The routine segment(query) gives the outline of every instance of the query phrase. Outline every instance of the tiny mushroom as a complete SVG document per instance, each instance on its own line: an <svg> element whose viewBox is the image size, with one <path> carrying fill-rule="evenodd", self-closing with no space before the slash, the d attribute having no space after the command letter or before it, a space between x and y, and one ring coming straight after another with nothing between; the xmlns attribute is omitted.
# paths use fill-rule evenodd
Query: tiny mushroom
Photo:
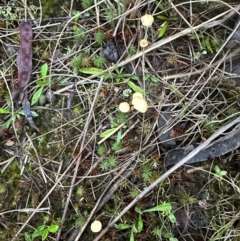
<svg viewBox="0 0 240 241"><path fill-rule="evenodd" d="M154 21L154 19L152 15L146 14L145 15L141 17L141 21L143 26L148 27L152 26L152 24Z"/></svg>
<svg viewBox="0 0 240 241"><path fill-rule="evenodd" d="M102 223L100 221L96 220L91 224L91 231L95 233L99 232L102 228Z"/></svg>
<svg viewBox="0 0 240 241"><path fill-rule="evenodd" d="M145 113L147 111L148 107L148 105L146 101L143 97L137 96L133 98L132 101L133 107L137 110L142 113Z"/></svg>
<svg viewBox="0 0 240 241"><path fill-rule="evenodd" d="M141 41L140 39L140 45L143 49L144 48L148 46L148 41L146 39L142 39Z"/></svg>
<svg viewBox="0 0 240 241"><path fill-rule="evenodd" d="M131 111L130 110L130 106L128 102L121 102L119 105L119 110L124 113Z"/></svg>
<svg viewBox="0 0 240 241"><path fill-rule="evenodd" d="M138 96L142 97L143 99L143 94L139 92L135 92L132 97L133 98L134 98Z"/></svg>

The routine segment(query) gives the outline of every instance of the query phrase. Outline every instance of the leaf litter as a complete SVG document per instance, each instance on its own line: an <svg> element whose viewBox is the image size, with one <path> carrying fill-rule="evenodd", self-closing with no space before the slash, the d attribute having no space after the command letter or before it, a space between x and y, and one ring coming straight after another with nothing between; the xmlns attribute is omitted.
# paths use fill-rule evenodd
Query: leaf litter
<svg viewBox="0 0 240 241"><path fill-rule="evenodd" d="M35 60L49 63L51 73L57 81L50 87L62 94L59 99L69 96L67 110L65 108L66 102L57 101L54 105L41 106L36 102L38 115L37 119L39 128L44 129L44 134L36 134L32 129L23 128L22 135L28 130L27 140L20 139L22 147L15 147L22 172L38 182L30 182L34 187L34 193L40 191L39 200L43 196L48 198L53 212L51 219L59 218L64 225L60 225L59 234L63 240L73 240L83 232L82 240L94 237L85 230L87 221L83 229L76 226L75 220L100 218L105 227L109 222L109 218L118 214L134 197L133 186L140 192L153 183L164 171L163 164L176 163L198 143L204 141L200 137L203 131L208 137L207 128L197 125L206 115L223 125L228 103L238 109L236 102L229 101L233 90L222 91L210 74L219 71L213 67L200 77L201 70L210 62L214 49L210 35L212 31L208 32L207 45L211 52L204 56L200 50L199 41L191 39L191 50L194 54L189 52L188 35L176 41L171 40L164 45L146 53L139 48L138 43L143 36L147 36L150 44L149 49L159 43L155 37L162 23L158 17L152 27L147 30L138 26L140 22L138 12L146 13L140 6L137 13L132 15L130 36L123 36L127 32L123 24L122 29L112 28L118 24L113 20L108 26L113 33L116 29L116 37L106 37L103 44L99 45L90 41L94 36L88 26L92 19L79 17L79 20L70 22L59 21L66 29L55 28L51 26L37 26L47 31L40 34L34 45L40 46L41 51L35 54ZM180 235L168 226L169 230L181 240L181 234L191 230L182 226L185 220L187 224L195 225L195 221L204 216L198 215L192 216L193 221L188 220L191 215L185 212L188 206L190 214L200 208L196 205L182 205L186 197L182 197L184 190L196 199L200 198L196 192L206 184L209 177L205 176L198 182L199 176L192 178L185 175L181 170L170 177L170 184L163 183L162 188L168 193L160 197L165 201L170 197L179 204L175 209L184 206L179 213L175 213L180 224ZM81 63L73 63L80 69L98 68L93 63L90 55L103 55L110 63L105 64L106 69L111 68L113 78L107 78L101 86L104 96L99 96L96 106L91 106L99 79L88 74L78 71L78 75L72 75L73 69L72 55L76 56L83 51ZM239 131L236 127L218 139L189 161L197 162L218 157L239 147L237 137ZM119 114L115 108L122 101L130 101L122 93L127 89L133 91L137 87L143 90L150 108L144 115L131 111L127 114ZM15 86L16 96L22 97L22 107L30 125L37 128L31 119L30 105L27 97L34 91L30 88L25 92L29 82L21 90ZM144 223L149 223L149 227L143 229L136 237L148 240L150 233L159 223L160 216L144 216ZM124 66L125 72L138 78L128 80L124 75L119 77L116 73L112 64L131 58L135 53L141 56ZM186 26L174 21L168 22L161 38L164 41ZM116 135L121 137L116 144L113 136L101 144L102 151L96 144L104 131L122 127ZM159 202L153 191L137 203L144 209L149 209ZM88 32L80 43L72 36L71 25L85 28ZM86 192L80 198L74 194L77 183L69 188L69 184L73 179L74 172ZM110 154L118 159L118 165L108 169L99 163L106 161ZM175 5L171 10L171 16L190 16L186 9ZM126 240L126 235L114 230L106 235L111 239ZM187 126L186 133L180 131L180 138L176 138L174 126L181 122ZM52 52L58 52L60 47L63 54L61 60L50 63ZM94 109L94 116L87 129L82 130L90 109ZM57 82L70 74L71 84L66 83L66 93ZM197 229L200 234L209 223L206 217L203 223L199 223ZM183 113L179 118L174 118L170 108L165 106L175 106L176 112ZM125 221L133 222L134 214L130 208ZM65 37L58 42L53 36L54 32ZM188 77L176 78L171 75L186 73ZM39 177L47 175L47 183L39 181ZM35 208L39 202L31 196L31 202ZM106 23L105 18L99 18L100 25ZM176 186L185 187L177 194ZM196 240L201 240L192 233L188 233ZM114 81L116 75L120 80L116 85ZM74 169L75 162L80 163L79 168ZM28 224L23 218L20 222L25 223L21 228ZM147 9L156 9L150 3ZM44 86L43 92L49 90L49 86ZM54 191L48 192L54 182ZM155 15L164 15L165 13L154 12ZM191 74L194 68L199 74ZM202 199L211 204L208 198ZM210 233L200 236L209 237ZM131 2L127 8L131 10ZM104 148L108 148L103 156ZM145 81L146 74L150 77ZM35 220L29 224L35 225ZM70 96L68 91L75 94ZM164 22L168 19L165 15ZM130 48L135 47L134 52ZM181 112L187 106L186 111ZM70 205L66 200L70 199ZM61 46L56 45L61 42Z"/></svg>

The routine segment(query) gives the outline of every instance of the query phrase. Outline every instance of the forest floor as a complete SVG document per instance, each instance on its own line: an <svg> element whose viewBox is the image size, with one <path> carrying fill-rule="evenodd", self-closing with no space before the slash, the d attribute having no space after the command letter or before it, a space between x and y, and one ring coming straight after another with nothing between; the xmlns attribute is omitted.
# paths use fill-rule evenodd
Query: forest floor
<svg viewBox="0 0 240 241"><path fill-rule="evenodd" d="M41 240L71 241L84 240L136 240L191 241L240 240L240 150L239 145L240 82L239 51L240 33L239 2L230 1L124 0L79 0L63 1L51 0L8 1L0 0L0 195L0 240L36 241ZM20 24L25 20L33 30L33 39L27 42L33 53L31 78L21 90L19 86L26 80L19 80L20 63L24 57L20 34ZM33 120L37 128L32 127L24 107L24 99L29 101ZM129 110L121 112L122 101ZM18 90L18 96L13 99L13 89Z"/></svg>

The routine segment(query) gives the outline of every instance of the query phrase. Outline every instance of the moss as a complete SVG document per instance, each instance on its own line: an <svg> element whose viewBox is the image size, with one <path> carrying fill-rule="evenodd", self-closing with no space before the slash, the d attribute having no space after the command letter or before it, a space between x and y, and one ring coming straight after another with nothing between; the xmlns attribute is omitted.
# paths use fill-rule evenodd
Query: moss
<svg viewBox="0 0 240 241"><path fill-rule="evenodd" d="M58 0L44 0L42 1L41 2L42 8L42 12L43 18L48 18L53 16L56 11L57 3L58 5ZM59 5L58 7L60 7Z"/></svg>
<svg viewBox="0 0 240 241"><path fill-rule="evenodd" d="M6 192L6 186L4 184L0 183L0 194L2 194Z"/></svg>

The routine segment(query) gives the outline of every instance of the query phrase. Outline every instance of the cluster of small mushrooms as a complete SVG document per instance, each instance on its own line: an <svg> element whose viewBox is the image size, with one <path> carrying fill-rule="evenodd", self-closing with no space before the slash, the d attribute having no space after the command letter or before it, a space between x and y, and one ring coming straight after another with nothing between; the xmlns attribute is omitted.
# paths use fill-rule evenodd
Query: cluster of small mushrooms
<svg viewBox="0 0 240 241"><path fill-rule="evenodd" d="M133 108L142 113L144 113L147 111L148 107L147 101L146 100L143 95L139 92L137 92L133 94L132 99L132 104ZM146 28L151 27L154 20L153 16L148 14L146 14L140 18L143 26ZM102 223L100 221L96 220L91 224L91 228L92 232L96 233L101 231L102 227ZM128 102L121 102L119 105L119 109L120 111L125 113L130 111L131 108ZM144 48L148 46L148 42L146 38L148 36L146 35L145 34L145 38L140 41L140 45L143 49Z"/></svg>
<svg viewBox="0 0 240 241"><path fill-rule="evenodd" d="M137 110L142 113L145 113L147 111L148 107L147 101L146 100L140 92L137 92L133 94L132 101L133 108ZM119 109L120 111L125 113L130 111L130 106L128 102L121 102L119 105Z"/></svg>
<svg viewBox="0 0 240 241"><path fill-rule="evenodd" d="M152 15L146 14L145 15L141 17L141 21L143 26L145 27L143 28L146 28L145 36L141 41L140 39L140 43L139 43L142 48L144 48L148 46L147 33L147 29L152 26L152 25L154 21L154 19Z"/></svg>

